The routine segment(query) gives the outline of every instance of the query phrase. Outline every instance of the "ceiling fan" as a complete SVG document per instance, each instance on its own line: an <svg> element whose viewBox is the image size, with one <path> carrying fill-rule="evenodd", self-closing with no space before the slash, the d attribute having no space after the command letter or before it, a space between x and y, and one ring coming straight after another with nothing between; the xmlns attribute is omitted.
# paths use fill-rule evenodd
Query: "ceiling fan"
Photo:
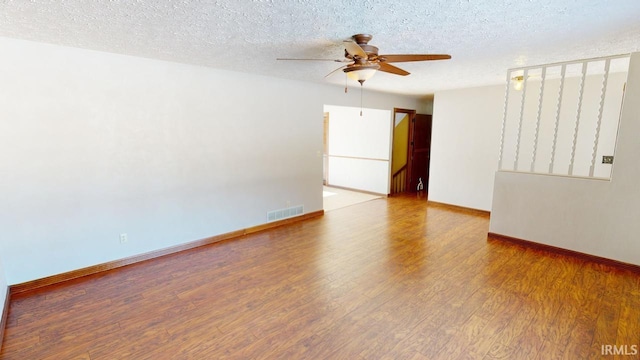
<svg viewBox="0 0 640 360"><path fill-rule="evenodd" d="M410 73L389 63L402 62L426 61L451 59L451 55L441 54L405 54L379 55L377 47L367 43L372 39L372 35L366 34L357 34L350 37L353 39L344 41L345 51L345 59L305 59L279 58L276 60L300 60L344 62L349 63L327 74L326 78L341 69L348 77L358 81L361 85L378 71L404 76L409 75Z"/></svg>

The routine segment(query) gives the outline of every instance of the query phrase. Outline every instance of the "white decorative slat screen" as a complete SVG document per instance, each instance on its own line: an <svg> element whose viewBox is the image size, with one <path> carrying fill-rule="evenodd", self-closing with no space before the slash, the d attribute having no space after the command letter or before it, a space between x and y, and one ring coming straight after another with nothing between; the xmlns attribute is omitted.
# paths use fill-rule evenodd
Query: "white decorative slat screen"
<svg viewBox="0 0 640 360"><path fill-rule="evenodd" d="M629 62L629 54L608 57L511 69L507 70L507 81L498 170L610 179L612 164L602 164L602 156L614 156L618 126ZM524 81L520 90L515 90L514 81L520 75Z"/></svg>

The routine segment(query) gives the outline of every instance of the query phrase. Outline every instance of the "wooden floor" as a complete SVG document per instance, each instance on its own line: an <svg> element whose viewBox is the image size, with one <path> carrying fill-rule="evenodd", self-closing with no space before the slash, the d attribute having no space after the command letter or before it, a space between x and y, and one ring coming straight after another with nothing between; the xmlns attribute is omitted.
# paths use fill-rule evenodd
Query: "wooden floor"
<svg viewBox="0 0 640 360"><path fill-rule="evenodd" d="M326 213L323 217L200 248L12 297L1 359L395 359L599 359L604 345L640 345L640 276L630 272L487 238L488 216L420 201L411 196L379 199ZM626 360L638 356L617 356Z"/></svg>

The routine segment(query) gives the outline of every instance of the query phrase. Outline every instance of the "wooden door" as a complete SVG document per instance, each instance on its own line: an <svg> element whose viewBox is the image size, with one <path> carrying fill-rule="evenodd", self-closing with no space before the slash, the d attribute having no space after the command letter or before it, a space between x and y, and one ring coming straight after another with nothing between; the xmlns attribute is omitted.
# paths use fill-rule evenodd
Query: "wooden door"
<svg viewBox="0 0 640 360"><path fill-rule="evenodd" d="M430 161L431 134L432 126L432 115L416 114L411 124L409 132L409 139L408 152L409 156L408 167L408 190L411 192L417 192L417 187L419 183L419 179L421 179L425 191L428 192L429 167Z"/></svg>

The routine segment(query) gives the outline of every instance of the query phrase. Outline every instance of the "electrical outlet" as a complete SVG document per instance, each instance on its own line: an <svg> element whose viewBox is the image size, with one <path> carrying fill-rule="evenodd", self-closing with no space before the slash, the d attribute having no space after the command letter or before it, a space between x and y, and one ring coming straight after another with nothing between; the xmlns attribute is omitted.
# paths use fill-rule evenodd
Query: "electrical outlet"
<svg viewBox="0 0 640 360"><path fill-rule="evenodd" d="M128 238L126 233L122 233L121 235L120 233L120 243L123 244L128 242Z"/></svg>
<svg viewBox="0 0 640 360"><path fill-rule="evenodd" d="M613 164L613 161L614 157L612 156L603 156L602 159L602 163L605 164Z"/></svg>

